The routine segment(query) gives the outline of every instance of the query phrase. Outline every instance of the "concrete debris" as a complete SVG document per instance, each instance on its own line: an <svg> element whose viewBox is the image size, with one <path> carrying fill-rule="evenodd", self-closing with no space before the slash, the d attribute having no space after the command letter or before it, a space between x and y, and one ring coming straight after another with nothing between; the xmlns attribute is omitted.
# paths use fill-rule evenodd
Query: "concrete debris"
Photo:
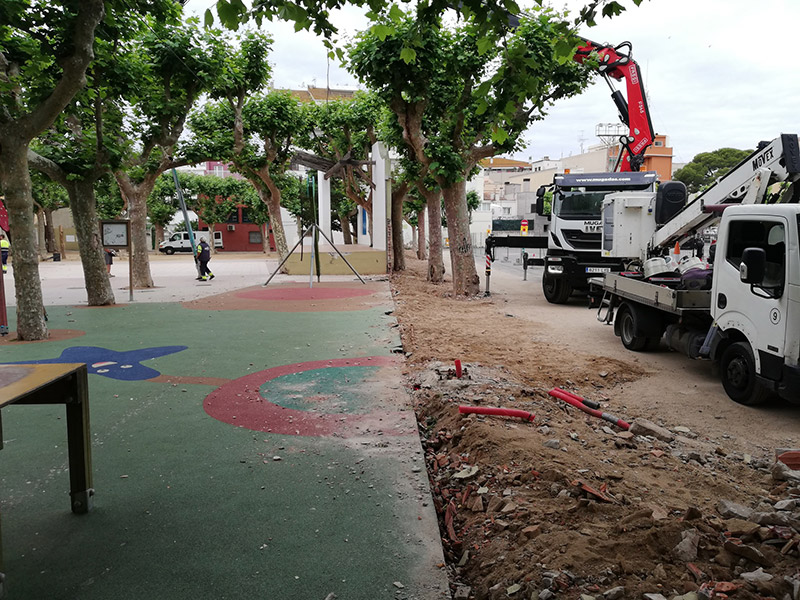
<svg viewBox="0 0 800 600"><path fill-rule="evenodd" d="M464 585L460 585L456 587L455 592L453 596L453 600L468 600L471 594L472 590L473 589L469 586Z"/></svg>
<svg viewBox="0 0 800 600"><path fill-rule="evenodd" d="M631 425L629 431L634 435L639 436L652 437L667 442L673 441L674 436L670 431L665 428L661 427L650 421L645 419L635 419Z"/></svg>
<svg viewBox="0 0 800 600"><path fill-rule="evenodd" d="M698 545L700 541L700 534L696 529L693 529L682 532L682 541L672 550L678 560L682 562L691 562L697 559L698 553Z"/></svg>
<svg viewBox="0 0 800 600"><path fill-rule="evenodd" d="M722 499L717 503L717 511L723 518L735 518L745 520L749 520L755 511L742 505L728 500Z"/></svg>
<svg viewBox="0 0 800 600"><path fill-rule="evenodd" d="M757 570L750 572L745 572L740 574L740 578L750 583L765 582L771 581L774 577L770 574L763 571L763 568L759 567Z"/></svg>
<svg viewBox="0 0 800 600"><path fill-rule="evenodd" d="M772 449L762 448L765 458L750 456L679 426L671 428L636 418L630 431L618 431L544 401L547 389L508 386L477 365L456 392L445 369L417 380L433 386L417 398L429 404L417 417L425 451L424 461L438 518L454 600L634 600L696 600L771 597L781 600L800 600L800 578L796 567L800 553L800 471L773 464ZM535 429L458 415L455 408L460 404L513 407L536 413L539 425ZM573 565L575 573L559 569L558 565ZM612 409L626 419L623 405ZM597 399L606 403L614 400L597 393ZM543 452L543 446L560 452Z"/></svg>

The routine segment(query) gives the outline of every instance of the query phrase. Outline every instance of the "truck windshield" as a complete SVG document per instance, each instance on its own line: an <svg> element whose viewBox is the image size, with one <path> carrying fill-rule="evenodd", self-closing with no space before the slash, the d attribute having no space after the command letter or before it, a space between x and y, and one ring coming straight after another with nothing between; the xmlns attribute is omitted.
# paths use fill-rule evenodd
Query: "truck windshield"
<svg viewBox="0 0 800 600"><path fill-rule="evenodd" d="M560 217L570 219L599 219L601 215L602 204L607 192L570 191L568 192L559 192L555 194L555 200L553 208L553 213Z"/></svg>

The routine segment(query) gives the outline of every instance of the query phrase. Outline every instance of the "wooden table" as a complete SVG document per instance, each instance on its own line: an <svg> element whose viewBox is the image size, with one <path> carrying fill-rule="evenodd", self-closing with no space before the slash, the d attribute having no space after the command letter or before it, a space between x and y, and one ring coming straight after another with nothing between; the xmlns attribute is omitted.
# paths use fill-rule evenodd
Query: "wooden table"
<svg viewBox="0 0 800 600"><path fill-rule="evenodd" d="M2 419L2 408L12 404L66 404L66 415L71 507L74 513L86 513L92 508L92 479L87 366L82 363L65 363L61 364L36 364L0 365L0 450L3 446ZM3 594L4 573L1 534L0 535L0 598Z"/></svg>

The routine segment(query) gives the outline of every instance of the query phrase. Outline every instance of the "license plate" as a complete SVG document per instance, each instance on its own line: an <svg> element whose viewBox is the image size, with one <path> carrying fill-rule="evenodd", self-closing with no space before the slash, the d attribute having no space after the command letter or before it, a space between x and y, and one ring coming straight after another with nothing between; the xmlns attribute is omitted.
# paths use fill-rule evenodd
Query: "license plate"
<svg viewBox="0 0 800 600"><path fill-rule="evenodd" d="M586 273L607 273L611 271L611 267L586 267L585 270Z"/></svg>

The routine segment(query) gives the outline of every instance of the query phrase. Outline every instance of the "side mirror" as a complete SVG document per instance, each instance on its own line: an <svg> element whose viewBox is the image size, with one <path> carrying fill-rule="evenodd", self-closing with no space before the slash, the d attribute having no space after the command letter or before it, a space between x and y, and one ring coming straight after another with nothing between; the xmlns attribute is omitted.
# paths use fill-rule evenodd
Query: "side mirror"
<svg viewBox="0 0 800 600"><path fill-rule="evenodd" d="M536 214L540 216L544 216L544 196L546 192L546 186L543 185L538 188L536 194Z"/></svg>
<svg viewBox="0 0 800 600"><path fill-rule="evenodd" d="M746 248L743 252L742 260L739 267L740 276L740 280L744 283L755 285L760 285L764 281L766 266L766 253L764 249L760 248Z"/></svg>

